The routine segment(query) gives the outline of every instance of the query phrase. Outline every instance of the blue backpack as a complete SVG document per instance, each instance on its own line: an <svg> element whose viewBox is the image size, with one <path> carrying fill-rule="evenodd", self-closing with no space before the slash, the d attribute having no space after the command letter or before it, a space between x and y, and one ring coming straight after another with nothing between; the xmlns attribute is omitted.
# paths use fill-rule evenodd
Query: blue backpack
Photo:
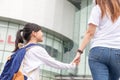
<svg viewBox="0 0 120 80"><path fill-rule="evenodd" d="M8 60L7 61L2 72L0 76L0 80L27 80L27 77L20 72L19 69L21 65L21 63L23 59L27 49L32 46L36 45L38 44L30 44L25 47L18 49L15 53L11 55L10 59Z"/></svg>

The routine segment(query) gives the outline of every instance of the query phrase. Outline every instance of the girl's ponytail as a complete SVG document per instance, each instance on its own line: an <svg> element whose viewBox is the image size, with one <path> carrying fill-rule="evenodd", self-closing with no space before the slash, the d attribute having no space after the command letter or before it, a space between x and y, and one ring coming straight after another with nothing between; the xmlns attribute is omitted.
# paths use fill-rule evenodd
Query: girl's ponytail
<svg viewBox="0 0 120 80"><path fill-rule="evenodd" d="M23 36L22 38L21 32L23 32L23 29L19 30L18 30L16 35L15 46L15 50L14 48L13 52L17 51L18 48L19 50L19 45L18 47L19 43L24 43Z"/></svg>

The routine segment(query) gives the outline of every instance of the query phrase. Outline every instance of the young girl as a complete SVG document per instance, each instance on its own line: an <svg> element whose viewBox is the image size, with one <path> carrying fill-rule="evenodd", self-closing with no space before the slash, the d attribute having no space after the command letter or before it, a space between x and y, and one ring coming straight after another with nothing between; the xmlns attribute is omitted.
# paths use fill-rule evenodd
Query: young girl
<svg viewBox="0 0 120 80"><path fill-rule="evenodd" d="M63 63L59 61L57 61L51 57L43 47L39 46L32 46L26 53L21 66L22 66L22 73L28 77L28 79L26 80L40 80L39 77L40 72L39 69L40 65L45 64L54 68L61 69L74 69L75 67L74 63L77 64L78 64L79 60L78 62L72 61L72 63L70 64ZM36 24L31 23L27 23L23 29L19 30L18 30L15 42L15 48L13 52L14 52L19 49L19 46L18 46L20 43L24 44L22 43L27 43L23 46L25 46L29 44L34 44L32 43L37 44L38 42L42 42L43 40L43 33L40 26Z"/></svg>

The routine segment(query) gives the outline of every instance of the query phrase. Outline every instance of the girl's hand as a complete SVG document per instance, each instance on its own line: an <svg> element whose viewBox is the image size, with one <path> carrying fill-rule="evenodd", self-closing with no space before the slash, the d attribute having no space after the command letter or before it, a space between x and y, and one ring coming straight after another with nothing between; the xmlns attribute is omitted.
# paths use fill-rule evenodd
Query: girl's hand
<svg viewBox="0 0 120 80"><path fill-rule="evenodd" d="M72 62L74 64L78 65L80 63L80 59L81 55L79 52L77 52L75 57Z"/></svg>

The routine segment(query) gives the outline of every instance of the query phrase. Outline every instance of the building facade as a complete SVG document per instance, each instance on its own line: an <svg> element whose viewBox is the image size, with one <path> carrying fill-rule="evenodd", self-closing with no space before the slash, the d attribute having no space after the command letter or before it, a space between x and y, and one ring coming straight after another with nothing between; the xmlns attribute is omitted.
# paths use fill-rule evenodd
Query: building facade
<svg viewBox="0 0 120 80"><path fill-rule="evenodd" d="M70 63L74 57L77 49L78 48L81 41L87 28L87 23L91 9L92 5L92 0L78 0L79 1L78 3L77 0L2 0L0 2L0 73L3 68L5 62L7 58L11 53L14 48L14 43L17 30L24 27L23 25L28 22L36 23L37 24L41 26L44 33L44 41L41 43L46 50L47 50L49 54L57 60L67 63ZM40 76L42 77L42 80L52 80L59 79L64 80L64 78L68 79L71 78L72 75L77 75L77 78L87 78L91 77L87 59L88 59L88 55L89 45L85 50L83 55L82 56L80 65L78 67L77 71L65 70L60 70L49 67L45 65L40 66L41 72Z"/></svg>

